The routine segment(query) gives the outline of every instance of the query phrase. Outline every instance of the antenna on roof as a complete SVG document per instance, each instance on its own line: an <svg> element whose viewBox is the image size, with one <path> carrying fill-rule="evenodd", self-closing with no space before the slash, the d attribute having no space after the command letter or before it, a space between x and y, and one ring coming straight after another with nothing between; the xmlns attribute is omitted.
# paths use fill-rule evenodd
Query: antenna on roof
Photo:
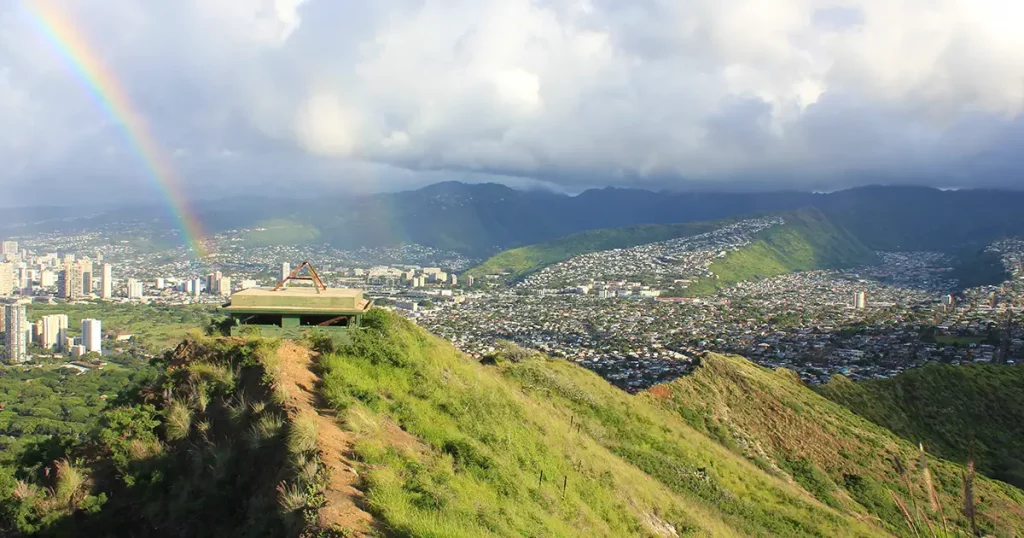
<svg viewBox="0 0 1024 538"><path fill-rule="evenodd" d="M284 287L287 282L292 280L313 281L314 289L319 293L327 288L310 262L306 260L278 283L272 291L277 291ZM310 276L298 276L298 273L304 268L308 268Z"/></svg>

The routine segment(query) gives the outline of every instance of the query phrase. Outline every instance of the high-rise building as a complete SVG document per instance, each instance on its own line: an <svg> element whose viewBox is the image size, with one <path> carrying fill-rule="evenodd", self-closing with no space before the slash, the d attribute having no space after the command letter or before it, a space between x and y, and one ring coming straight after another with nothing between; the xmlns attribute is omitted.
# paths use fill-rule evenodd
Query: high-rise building
<svg viewBox="0 0 1024 538"><path fill-rule="evenodd" d="M18 267L18 277L17 286L18 290L30 290L34 277L34 271L25 266Z"/></svg>
<svg viewBox="0 0 1024 538"><path fill-rule="evenodd" d="M281 268L280 277L278 282L283 281L290 275L291 271L290 263L287 262L283 262Z"/></svg>
<svg viewBox="0 0 1024 538"><path fill-rule="evenodd" d="M9 364L16 364L25 362L27 359L27 350L29 339L30 326L27 319L25 305L21 304L5 305L6 358Z"/></svg>
<svg viewBox="0 0 1024 538"><path fill-rule="evenodd" d="M83 272L83 294L87 296L92 293L93 285L93 280L91 271L89 272Z"/></svg>
<svg viewBox="0 0 1024 538"><path fill-rule="evenodd" d="M91 295L92 291L93 262L89 258L84 258L78 261L79 269L82 280L80 284L82 288L82 293L85 297Z"/></svg>
<svg viewBox="0 0 1024 538"><path fill-rule="evenodd" d="M199 297L202 290L203 284L203 279L199 278L195 278L192 283L192 293L194 297Z"/></svg>
<svg viewBox="0 0 1024 538"><path fill-rule="evenodd" d="M449 273L449 283L454 286L458 284L458 278L456 274L455 273L451 273L450 275Z"/></svg>
<svg viewBox="0 0 1024 538"><path fill-rule="evenodd" d="M101 279L101 298L106 299L111 299L113 286L112 283L112 264L106 263L102 265L101 272L102 270Z"/></svg>
<svg viewBox="0 0 1024 538"><path fill-rule="evenodd" d="M7 296L14 292L14 264L8 263L0 263L0 297Z"/></svg>
<svg viewBox="0 0 1024 538"><path fill-rule="evenodd" d="M222 277L218 278L216 289L218 294L224 296L229 296L231 293L231 277Z"/></svg>
<svg viewBox="0 0 1024 538"><path fill-rule="evenodd" d="M93 352L100 353L102 341L101 321L94 319L82 319L82 343L85 348L86 353L91 353Z"/></svg>
<svg viewBox="0 0 1024 538"><path fill-rule="evenodd" d="M164 278L160 277L159 276L156 280L156 288L160 290L164 290L166 286L166 282Z"/></svg>
<svg viewBox="0 0 1024 538"><path fill-rule="evenodd" d="M91 272L91 262L85 264L73 261L69 263L65 260L65 267L58 276L58 293L61 298L72 300L80 299L83 295L84 285L84 269L89 269Z"/></svg>
<svg viewBox="0 0 1024 538"><path fill-rule="evenodd" d="M466 286L470 287L474 286L475 282L475 277L472 275L468 275L470 276L466 276L465 281Z"/></svg>
<svg viewBox="0 0 1024 538"><path fill-rule="evenodd" d="M142 299L144 295L144 291L143 284L141 281L134 279L128 279L126 286L127 288L127 295L129 299Z"/></svg>
<svg viewBox="0 0 1024 538"><path fill-rule="evenodd" d="M63 349L63 344L62 337L66 336L66 330L68 327L68 316L64 314L58 314L43 316L37 323L37 333L39 337L39 343L42 348L51 349L55 347Z"/></svg>
<svg viewBox="0 0 1024 538"><path fill-rule="evenodd" d="M866 293L862 291L855 294L854 303L854 308L860 310L866 308Z"/></svg>
<svg viewBox="0 0 1024 538"><path fill-rule="evenodd" d="M0 254L7 256L18 256L18 241L3 241L0 245Z"/></svg>
<svg viewBox="0 0 1024 538"><path fill-rule="evenodd" d="M57 273L49 269L44 269L40 271L40 287L46 288L54 286L57 284Z"/></svg>

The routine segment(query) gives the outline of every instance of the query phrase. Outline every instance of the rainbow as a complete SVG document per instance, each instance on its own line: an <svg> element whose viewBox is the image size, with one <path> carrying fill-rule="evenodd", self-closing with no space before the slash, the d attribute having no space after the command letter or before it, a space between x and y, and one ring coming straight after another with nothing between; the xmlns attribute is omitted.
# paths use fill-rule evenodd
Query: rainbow
<svg viewBox="0 0 1024 538"><path fill-rule="evenodd" d="M105 64L86 39L76 29L71 20L48 0L28 0L23 3L44 37L67 62L109 116L122 125L128 141L138 154L149 175L154 181L169 205L170 212L182 234L185 246L200 258L207 255L200 240L204 237L201 224L191 209L178 177L167 155L161 149L150 129L145 117L139 112L118 82L114 74Z"/></svg>

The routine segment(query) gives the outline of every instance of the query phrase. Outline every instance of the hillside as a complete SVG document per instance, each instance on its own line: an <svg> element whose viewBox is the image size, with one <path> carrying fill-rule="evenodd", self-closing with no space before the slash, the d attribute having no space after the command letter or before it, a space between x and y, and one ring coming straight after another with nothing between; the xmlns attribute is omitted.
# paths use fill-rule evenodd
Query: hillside
<svg viewBox="0 0 1024 538"><path fill-rule="evenodd" d="M813 207L781 214L785 224L761 231L751 243L714 262L710 268L716 277L700 280L685 290L688 295L704 294L740 281L767 277L802 270L842 268L875 262L875 254L848 232L831 222L825 214ZM639 245L708 232L719 228L732 221L714 221L665 225L647 225L613 229L594 230L570 235L550 242L514 249L497 254L466 273L476 276L506 273L509 280L524 276L548 266L582 254Z"/></svg>
<svg viewBox="0 0 1024 538"><path fill-rule="evenodd" d="M403 318L375 309L351 342L336 349L326 341L297 343L191 336L163 361L164 373L155 381L123 395L104 416L97 431L82 441L28 453L17 470L0 472L0 532L58 536L618 536L913 536L884 490L907 492L899 475L883 472L884 461L865 462L871 450L889 450L915 462L913 446L828 401L788 377L765 371L743 360L711 357L694 376L645 395L630 396L574 364L529 353L478 363ZM1024 529L1024 492L980 477L975 483L981 529L1001 535ZM967 528L954 500L961 467L929 458L951 525ZM781 449L801 450L816 463L784 464ZM767 455L750 458L742 447L763 447Z"/></svg>
<svg viewBox="0 0 1024 538"><path fill-rule="evenodd" d="M769 228L760 233L750 244L730 253L713 263L710 268L715 277L700 280L686 289L687 295L701 295L741 281L764 278L797 271L844 268L876 262L875 254L849 232L833 223L821 212L815 209L804 209L782 215L786 224Z"/></svg>
<svg viewBox="0 0 1024 538"><path fill-rule="evenodd" d="M818 389L822 395L849 408L855 413L913 442L921 442L937 455L955 461L964 462L973 457L979 472L1024 488L1024 365L1009 366L986 364L958 366L931 364L924 367L910 370L894 378L854 383L839 375Z"/></svg>
<svg viewBox="0 0 1024 538"><path fill-rule="evenodd" d="M470 270L465 274L479 277L484 275L508 273L508 278L512 279L531 273L549 265L583 254L605 250L624 248L698 234L713 230L725 222L700 222L698 223L654 224L640 225L621 228L591 230L568 235L552 241L513 249L499 253L486 260L480 265Z"/></svg>
<svg viewBox="0 0 1024 538"><path fill-rule="evenodd" d="M810 390L791 371L763 369L742 358L709 354L693 375L648 390L646 397L675 412L697 430L706 433L770 474L789 477L828 506L868 519L879 518L882 526L894 533L928 536L946 526L970 530L970 522L964 514L965 467L921 452L915 443L908 442ZM972 483L979 531L996 536L1019 536L1024 530L1024 492L1006 484L978 476ZM908 508L906 515L894 500L893 493ZM925 443L924 450L931 452L933 447Z"/></svg>

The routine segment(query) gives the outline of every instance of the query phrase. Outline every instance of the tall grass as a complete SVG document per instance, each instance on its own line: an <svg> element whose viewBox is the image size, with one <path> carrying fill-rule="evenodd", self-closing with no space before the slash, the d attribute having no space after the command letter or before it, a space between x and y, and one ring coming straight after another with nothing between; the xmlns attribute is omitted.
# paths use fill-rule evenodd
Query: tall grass
<svg viewBox="0 0 1024 538"><path fill-rule="evenodd" d="M191 430L192 420L192 410L182 401L172 399L166 410L165 432L168 440L175 441L185 439L189 434Z"/></svg>
<svg viewBox="0 0 1024 538"><path fill-rule="evenodd" d="M73 465L66 459L56 461L54 465L56 473L56 485L54 489L54 497L58 502L69 505L69 509L74 509L75 502L85 480L83 474Z"/></svg>
<svg viewBox="0 0 1024 538"><path fill-rule="evenodd" d="M316 450L317 446L317 423L315 415L309 412L298 415L290 424L288 432L287 443L288 450L293 453L311 452Z"/></svg>
<svg viewBox="0 0 1024 538"><path fill-rule="evenodd" d="M478 364L399 317L374 311L367 328L353 335L352 342L319 359L322 376L321 394L361 438L354 446L371 511L401 536L536 536L632 536L653 534L651 513L681 534L727 535L769 533L780 536L840 535L871 536L870 527L808 500L803 492L766 474L685 426L679 418L613 388L597 376L565 362L534 356L488 368Z"/></svg>

